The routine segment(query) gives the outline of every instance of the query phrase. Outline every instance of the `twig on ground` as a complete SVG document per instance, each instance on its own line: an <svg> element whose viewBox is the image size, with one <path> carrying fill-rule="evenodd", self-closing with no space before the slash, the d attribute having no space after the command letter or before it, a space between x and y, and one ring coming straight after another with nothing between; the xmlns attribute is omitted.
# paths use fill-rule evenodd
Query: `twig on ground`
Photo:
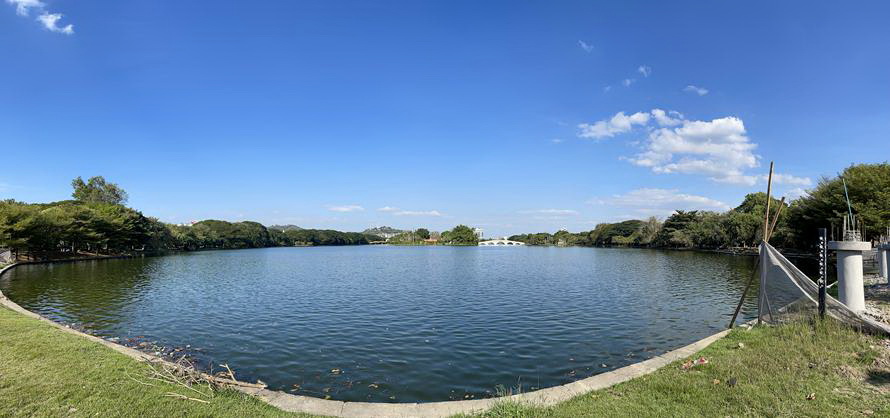
<svg viewBox="0 0 890 418"><path fill-rule="evenodd" d="M167 392L164 396L168 397L172 397L184 400L188 400L202 403L209 404L210 402L208 401L196 398L192 398L187 396L172 392Z"/></svg>

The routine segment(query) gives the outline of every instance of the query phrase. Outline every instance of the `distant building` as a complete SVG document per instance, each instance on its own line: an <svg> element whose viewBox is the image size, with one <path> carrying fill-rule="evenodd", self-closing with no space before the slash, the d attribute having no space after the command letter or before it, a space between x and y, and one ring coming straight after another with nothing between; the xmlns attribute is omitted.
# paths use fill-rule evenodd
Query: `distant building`
<svg viewBox="0 0 890 418"><path fill-rule="evenodd" d="M484 234L483 229L479 228L474 228L473 231L477 238L478 239L479 239L483 238Z"/></svg>

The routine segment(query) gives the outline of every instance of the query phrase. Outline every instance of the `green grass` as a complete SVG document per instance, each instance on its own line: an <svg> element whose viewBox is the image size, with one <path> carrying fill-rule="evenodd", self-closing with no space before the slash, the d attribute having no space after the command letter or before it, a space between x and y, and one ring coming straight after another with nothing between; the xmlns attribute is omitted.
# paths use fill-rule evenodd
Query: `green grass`
<svg viewBox="0 0 890 418"><path fill-rule="evenodd" d="M40 321L24 316L0 306L0 416L11 417L99 416L106 417L186 416L241 417L274 416L299 416L283 412L256 399L231 390L215 392L209 404L164 397L168 391L199 398L196 394L180 386L148 380L148 366L92 341L57 329ZM148 386L135 382L130 376L157 385Z"/></svg>
<svg viewBox="0 0 890 418"><path fill-rule="evenodd" d="M680 416L890 416L890 350L885 340L862 335L831 321L816 325L798 324L735 331L699 354L710 361L685 372L675 363L647 376L607 389L584 395L550 408L537 408L505 401L480 417ZM145 386L129 378L147 376L147 366L96 343L0 307L0 416L203 416L226 417L291 416L248 396L232 391L217 392L207 404L164 397L165 392L175 392L191 396L188 390L169 384ZM733 377L737 382L733 387L726 383ZM815 392L815 400L806 398Z"/></svg>
<svg viewBox="0 0 890 418"><path fill-rule="evenodd" d="M537 408L506 401L480 417L544 417L617 416L637 417L694 416L833 416L837 417L874 416L890 416L890 352L884 340L859 334L832 321L819 324L793 324L776 327L758 327L749 331L737 330L697 355L706 357L710 363L683 371L677 362L650 375L603 390L584 395L551 408ZM732 378L737 380L733 387L726 383ZM806 399L813 392L816 399Z"/></svg>

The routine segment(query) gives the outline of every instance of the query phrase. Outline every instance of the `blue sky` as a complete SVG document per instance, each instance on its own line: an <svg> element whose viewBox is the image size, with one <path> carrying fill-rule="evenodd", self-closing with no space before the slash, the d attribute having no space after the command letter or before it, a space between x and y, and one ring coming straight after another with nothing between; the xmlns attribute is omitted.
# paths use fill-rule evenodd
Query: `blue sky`
<svg viewBox="0 0 890 418"><path fill-rule="evenodd" d="M863 2L854 7L838 2L698 2L294 1L240 2L5 0L0 11L0 150L0 197L34 202L67 199L72 177L102 175L129 191L131 206L171 223L210 218L357 230L373 225L443 229L462 223L483 227L490 236L532 231L589 230L598 222L666 215L674 209L725 209L737 205L746 193L765 189L763 178L771 159L777 161L778 194L793 197L854 162L881 162L890 158L890 31L888 2Z"/></svg>

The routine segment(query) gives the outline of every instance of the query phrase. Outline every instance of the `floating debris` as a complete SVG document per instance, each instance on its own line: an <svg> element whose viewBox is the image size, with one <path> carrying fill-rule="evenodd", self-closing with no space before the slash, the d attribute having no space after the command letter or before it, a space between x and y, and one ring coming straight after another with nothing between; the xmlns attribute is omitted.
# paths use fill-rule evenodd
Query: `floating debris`
<svg viewBox="0 0 890 418"><path fill-rule="evenodd" d="M375 383L372 383L367 386L371 389L378 389L379 387L379 385Z"/></svg>
<svg viewBox="0 0 890 418"><path fill-rule="evenodd" d="M342 373L342 370L338 368L335 368L331 370L332 375L333 374L338 375Z"/></svg>

